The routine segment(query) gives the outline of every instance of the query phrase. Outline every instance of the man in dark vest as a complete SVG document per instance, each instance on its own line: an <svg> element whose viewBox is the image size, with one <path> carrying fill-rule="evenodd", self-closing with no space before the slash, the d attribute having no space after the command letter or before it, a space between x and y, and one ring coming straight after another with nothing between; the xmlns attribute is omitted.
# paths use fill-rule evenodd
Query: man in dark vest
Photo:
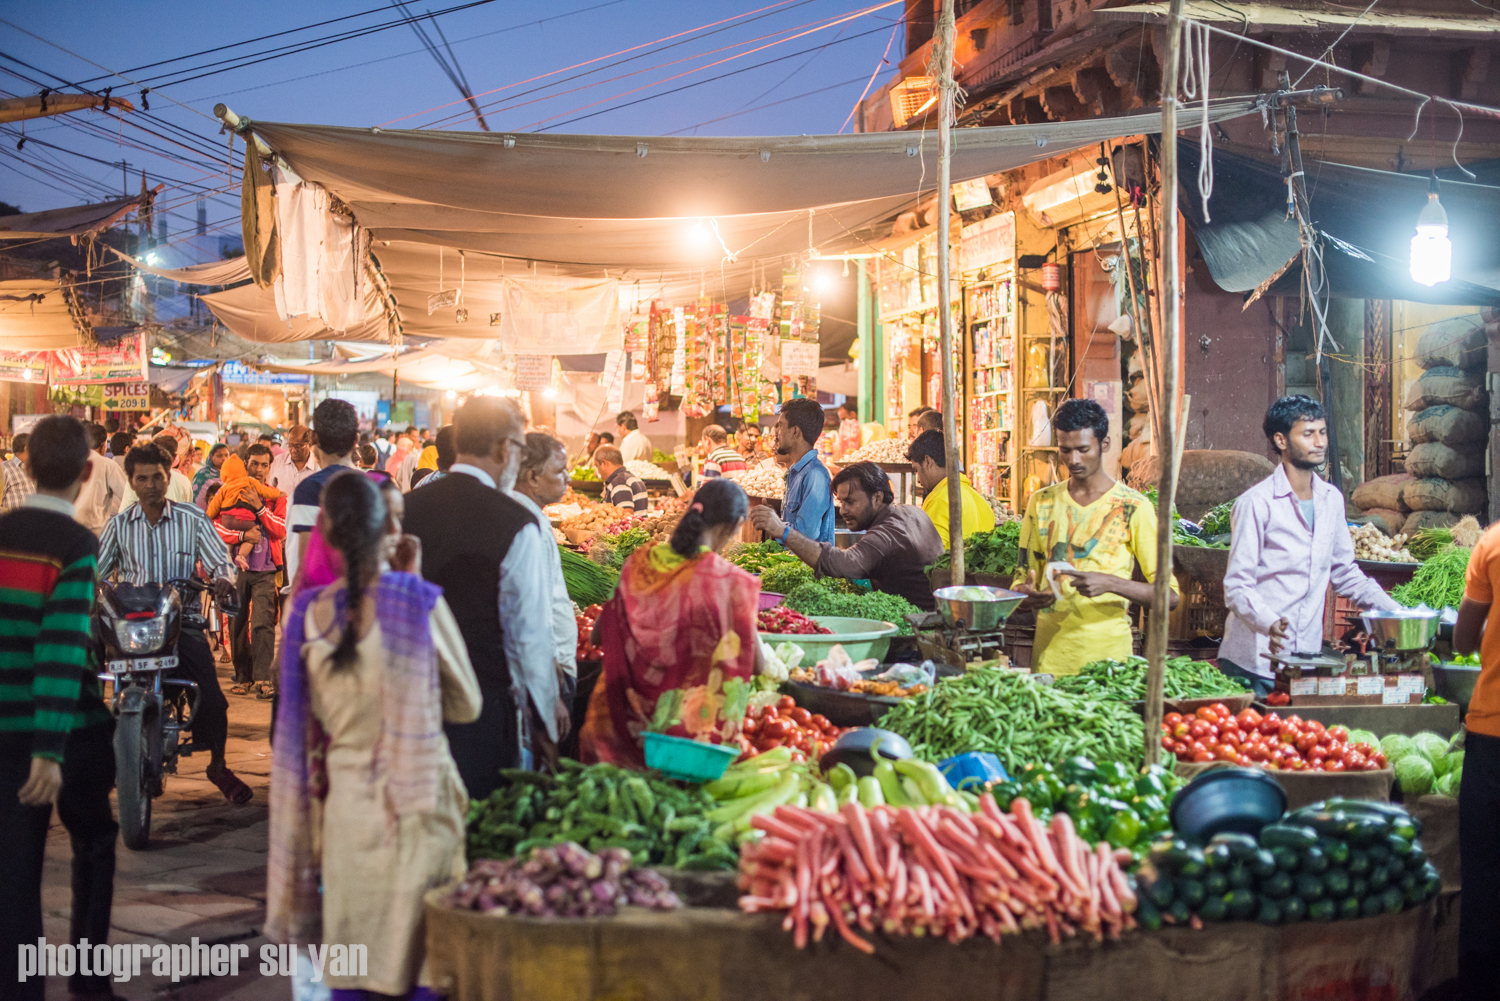
<svg viewBox="0 0 1500 1001"><path fill-rule="evenodd" d="M568 719L568 707L561 702L554 657L544 532L551 529L503 492L512 489L526 444L524 418L513 400L475 396L458 409L454 422L456 459L444 479L407 494L404 531L421 539L423 576L442 587L461 630L483 694L483 709L477 722L446 726L450 748L471 799L484 799L501 784L499 769L531 766L528 728L534 723L545 728L549 741L559 740L558 721Z"/></svg>

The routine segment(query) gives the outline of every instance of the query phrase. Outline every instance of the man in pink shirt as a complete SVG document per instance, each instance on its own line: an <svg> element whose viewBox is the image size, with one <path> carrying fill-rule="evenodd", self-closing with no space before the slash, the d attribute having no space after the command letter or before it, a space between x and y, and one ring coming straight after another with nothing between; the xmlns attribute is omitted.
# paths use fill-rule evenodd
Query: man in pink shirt
<svg viewBox="0 0 1500 1001"><path fill-rule="evenodd" d="M1268 410L1262 429L1280 460L1272 475L1249 489L1235 501L1232 516L1232 539L1224 586L1228 615L1218 661L1221 672L1251 684L1262 697L1272 690L1274 674L1268 653L1319 653L1323 644L1322 624L1327 587L1331 580L1336 591L1360 607L1393 610L1401 607L1356 565L1341 492L1314 473L1326 458L1328 436L1326 416L1319 402L1305 396L1290 396L1276 401Z"/></svg>

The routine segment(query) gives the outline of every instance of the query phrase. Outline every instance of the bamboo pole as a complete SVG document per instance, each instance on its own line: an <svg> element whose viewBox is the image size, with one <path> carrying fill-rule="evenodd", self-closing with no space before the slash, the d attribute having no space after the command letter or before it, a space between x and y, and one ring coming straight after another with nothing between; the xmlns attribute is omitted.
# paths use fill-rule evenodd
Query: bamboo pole
<svg viewBox="0 0 1500 1001"><path fill-rule="evenodd" d="M1162 282L1159 295L1163 327L1159 335L1162 420L1158 422L1163 438L1158 447L1161 473L1158 483L1157 563L1147 645L1148 665L1145 704L1145 762L1155 764L1160 758L1160 730L1163 714L1164 671L1169 633L1172 555L1172 517L1179 465L1178 380L1180 328L1177 159L1177 85L1182 28L1183 0L1171 0L1167 32L1167 56L1163 74L1162 115L1160 242L1157 249L1162 265Z"/></svg>
<svg viewBox="0 0 1500 1001"><path fill-rule="evenodd" d="M950 190L952 143L951 128L956 102L956 83L953 77L955 26L954 0L942 0L933 60L939 89L939 116L938 131L939 153L938 179L939 197L938 235L939 319L944 440L945 444L949 519L949 543L952 585L962 585L966 578L963 547L962 491L960 477L961 450L958 435L957 411L960 397L955 384L950 278L951 264L950 238L951 222L951 195Z"/></svg>

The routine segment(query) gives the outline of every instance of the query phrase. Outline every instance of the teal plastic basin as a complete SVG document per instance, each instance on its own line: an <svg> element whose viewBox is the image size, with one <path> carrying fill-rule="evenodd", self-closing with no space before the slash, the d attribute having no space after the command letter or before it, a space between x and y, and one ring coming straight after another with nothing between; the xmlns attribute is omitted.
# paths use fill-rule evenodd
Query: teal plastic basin
<svg viewBox="0 0 1500 1001"><path fill-rule="evenodd" d="M729 765L740 753L738 746L717 745L659 733L647 732L643 734L645 759L648 767L659 771L669 777L687 781L706 782L720 778Z"/></svg>

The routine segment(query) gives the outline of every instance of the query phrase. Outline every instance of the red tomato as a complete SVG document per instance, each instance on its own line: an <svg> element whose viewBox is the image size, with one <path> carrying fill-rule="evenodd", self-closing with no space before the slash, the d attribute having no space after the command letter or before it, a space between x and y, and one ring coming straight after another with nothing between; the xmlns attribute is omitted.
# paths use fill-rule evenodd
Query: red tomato
<svg viewBox="0 0 1500 1001"><path fill-rule="evenodd" d="M1173 736L1180 739L1189 736L1191 732L1191 725L1185 719L1174 725L1172 729Z"/></svg>
<svg viewBox="0 0 1500 1001"><path fill-rule="evenodd" d="M1341 772L1346 770L1346 766L1341 758L1329 757L1322 765L1323 771L1334 772Z"/></svg>
<svg viewBox="0 0 1500 1001"><path fill-rule="evenodd" d="M1170 748L1175 755L1181 757L1190 753L1190 748L1188 744L1180 740L1173 742Z"/></svg>
<svg viewBox="0 0 1500 1001"><path fill-rule="evenodd" d="M1214 755L1206 750L1195 752L1192 757L1193 762L1198 763L1206 763L1215 760Z"/></svg>
<svg viewBox="0 0 1500 1001"><path fill-rule="evenodd" d="M1222 734L1223 730L1217 723L1210 722L1208 725L1208 731L1210 736L1217 738Z"/></svg>
<svg viewBox="0 0 1500 1001"><path fill-rule="evenodd" d="M1299 758L1290 763L1289 768L1294 771L1301 771L1308 770L1314 766L1310 765L1306 762Z"/></svg>
<svg viewBox="0 0 1500 1001"><path fill-rule="evenodd" d="M1314 744L1307 753L1307 760L1317 763L1320 763L1329 756L1328 750L1324 747L1320 745Z"/></svg>
<svg viewBox="0 0 1500 1001"><path fill-rule="evenodd" d="M1299 715L1293 714L1285 718L1287 722L1294 723L1300 727L1304 722L1302 718Z"/></svg>
<svg viewBox="0 0 1500 1001"><path fill-rule="evenodd" d="M1227 717L1231 715L1226 705L1220 701L1212 705L1211 708L1222 717Z"/></svg>
<svg viewBox="0 0 1500 1001"><path fill-rule="evenodd" d="M774 718L764 723L761 729L762 735L768 739L780 741L788 736L788 729L786 723L779 719Z"/></svg>
<svg viewBox="0 0 1500 1001"><path fill-rule="evenodd" d="M1189 731L1192 737L1196 739L1201 739L1209 735L1211 724L1202 719L1197 719L1191 725Z"/></svg>
<svg viewBox="0 0 1500 1001"><path fill-rule="evenodd" d="M1348 770L1363 770L1365 765L1369 759L1367 756L1356 750L1350 750L1344 754L1342 758Z"/></svg>
<svg viewBox="0 0 1500 1001"><path fill-rule="evenodd" d="M790 709L796 706L795 700L789 696L783 696L777 700L776 709Z"/></svg>
<svg viewBox="0 0 1500 1001"><path fill-rule="evenodd" d="M1307 720L1304 725L1305 728L1317 733L1322 733L1325 729L1324 725L1319 721L1315 720Z"/></svg>
<svg viewBox="0 0 1500 1001"><path fill-rule="evenodd" d="M1205 744L1199 740L1194 740L1189 745L1190 751L1195 754L1202 752L1206 752L1208 750Z"/></svg>
<svg viewBox="0 0 1500 1001"><path fill-rule="evenodd" d="M1259 745L1245 745L1241 750L1243 757L1253 762L1260 763L1264 763L1267 759L1267 754L1263 746Z"/></svg>
<svg viewBox="0 0 1500 1001"><path fill-rule="evenodd" d="M1238 725L1243 729L1257 728L1262 718L1255 710L1247 708L1239 713L1235 718Z"/></svg>
<svg viewBox="0 0 1500 1001"><path fill-rule="evenodd" d="M1194 718L1205 721L1212 722L1214 718L1214 714L1210 706L1198 707L1194 714Z"/></svg>
<svg viewBox="0 0 1500 1001"><path fill-rule="evenodd" d="M1317 735L1309 732L1302 732L1297 737L1294 743L1299 753L1305 754L1312 748L1318 745Z"/></svg>
<svg viewBox="0 0 1500 1001"><path fill-rule="evenodd" d="M1336 742L1333 736L1325 730L1314 733L1317 743L1325 747L1332 747Z"/></svg>
<svg viewBox="0 0 1500 1001"><path fill-rule="evenodd" d="M1284 727L1278 735L1279 742L1290 747L1294 747L1297 740L1301 735L1299 731L1293 727Z"/></svg>
<svg viewBox="0 0 1500 1001"><path fill-rule="evenodd" d="M1277 732L1282 721L1280 715L1273 711L1264 716L1258 726L1259 731L1267 735Z"/></svg>
<svg viewBox="0 0 1500 1001"><path fill-rule="evenodd" d="M1337 725L1332 727L1328 728L1328 732L1336 739L1341 742L1347 742L1349 732L1347 728L1341 725Z"/></svg>
<svg viewBox="0 0 1500 1001"><path fill-rule="evenodd" d="M764 752L774 750L782 745L782 741L778 739L763 739L757 746L760 752Z"/></svg>
<svg viewBox="0 0 1500 1001"><path fill-rule="evenodd" d="M749 734L755 733L759 724L755 718L752 716L746 719L742 725L742 732Z"/></svg>
<svg viewBox="0 0 1500 1001"><path fill-rule="evenodd" d="M1183 718L1182 714L1175 712L1168 712L1164 718L1164 724L1170 727L1181 721Z"/></svg>
<svg viewBox="0 0 1500 1001"><path fill-rule="evenodd" d="M831 722L824 716L820 714L812 714L810 721L811 723L821 729L826 729L832 726Z"/></svg>
<svg viewBox="0 0 1500 1001"><path fill-rule="evenodd" d="M1376 763L1375 759L1371 758L1366 760L1365 764L1363 766L1363 770L1368 771L1373 771L1380 770L1382 766Z"/></svg>
<svg viewBox="0 0 1500 1001"><path fill-rule="evenodd" d="M1216 760L1238 763L1239 759L1239 755L1234 747L1227 745L1222 745L1215 750L1214 756Z"/></svg>
<svg viewBox="0 0 1500 1001"><path fill-rule="evenodd" d="M1268 760L1280 763L1286 759L1286 751L1284 745L1278 744L1268 753Z"/></svg>
<svg viewBox="0 0 1500 1001"><path fill-rule="evenodd" d="M1161 741L1162 748L1168 752L1172 752L1174 747L1174 743L1169 736L1164 736Z"/></svg>
<svg viewBox="0 0 1500 1001"><path fill-rule="evenodd" d="M1371 760L1376 763L1377 769L1385 769L1388 764L1386 756L1382 752L1378 752L1372 756Z"/></svg>
<svg viewBox="0 0 1500 1001"><path fill-rule="evenodd" d="M790 711L791 718L799 724L804 726L810 723L811 719L811 714L805 709L797 706Z"/></svg>
<svg viewBox="0 0 1500 1001"><path fill-rule="evenodd" d="M1353 750L1357 751L1367 757L1374 756L1375 750L1373 746L1366 742L1361 742L1353 745Z"/></svg>

